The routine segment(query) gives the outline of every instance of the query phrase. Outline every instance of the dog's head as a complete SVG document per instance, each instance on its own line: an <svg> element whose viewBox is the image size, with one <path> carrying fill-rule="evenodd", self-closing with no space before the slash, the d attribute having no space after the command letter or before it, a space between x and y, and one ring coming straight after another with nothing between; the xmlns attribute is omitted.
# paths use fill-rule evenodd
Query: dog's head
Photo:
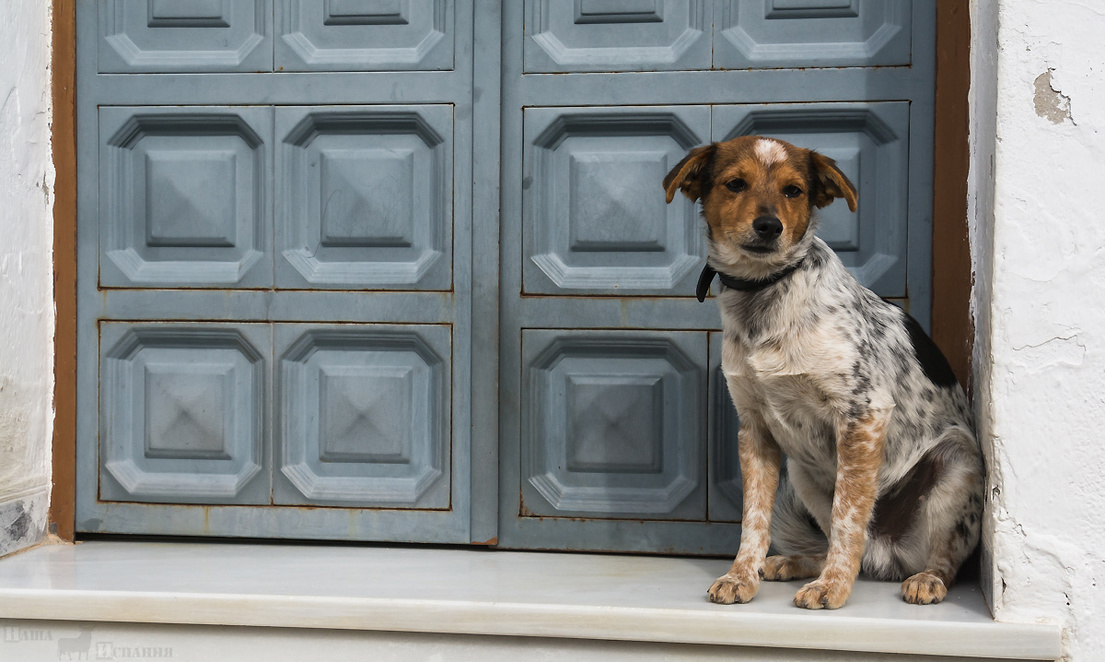
<svg viewBox="0 0 1105 662"><path fill-rule="evenodd" d="M679 189L691 200L701 200L710 242L711 260L718 267L740 277L761 278L789 263L812 242L811 222L815 208L825 207L836 198L845 198L851 211L856 211L857 194L854 186L830 158L779 140L756 136L748 136L695 148L668 173L663 182L669 204Z"/></svg>

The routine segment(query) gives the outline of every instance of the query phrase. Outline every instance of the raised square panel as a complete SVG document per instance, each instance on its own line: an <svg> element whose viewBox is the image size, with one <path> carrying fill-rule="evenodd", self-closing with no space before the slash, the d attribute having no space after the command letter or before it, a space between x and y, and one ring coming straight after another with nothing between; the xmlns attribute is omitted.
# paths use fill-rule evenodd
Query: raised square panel
<svg viewBox="0 0 1105 662"><path fill-rule="evenodd" d="M265 362L270 342L266 325L148 324L104 323L101 328L101 462L100 496L101 500L158 503L257 504L269 502Z"/></svg>
<svg viewBox="0 0 1105 662"><path fill-rule="evenodd" d="M415 384L420 377L411 365L375 366L370 369L360 366L334 366L322 365L319 372L319 400L326 413L320 435L320 460L329 462L410 463L412 439L412 406Z"/></svg>
<svg viewBox="0 0 1105 662"><path fill-rule="evenodd" d="M708 387L709 409L709 516L710 521L741 522L743 505L742 480L739 461L738 442L739 419L729 393L728 386L721 364L722 341L723 333L710 333L710 362Z"/></svg>
<svg viewBox="0 0 1105 662"><path fill-rule="evenodd" d="M152 149L146 151L146 187L147 245L188 247L211 246L233 247L235 243L237 153L232 150L166 150Z"/></svg>
<svg viewBox="0 0 1105 662"><path fill-rule="evenodd" d="M912 0L765 0L761 2L742 0L723 0L716 12L713 67L730 69L757 68L876 66L908 65L911 60Z"/></svg>
<svg viewBox="0 0 1105 662"><path fill-rule="evenodd" d="M710 46L709 27L711 23L712 4L704 0L579 0L572 2L561 0L525 0L524 72L528 73L561 72L650 71L708 69L710 65Z"/></svg>
<svg viewBox="0 0 1105 662"><path fill-rule="evenodd" d="M144 364L147 437L146 457L229 459L227 429L227 422L232 413L227 407L233 394L234 366L228 361L202 361L184 365L160 362L155 359Z"/></svg>
<svg viewBox="0 0 1105 662"><path fill-rule="evenodd" d="M271 171L266 149L271 137L271 110L267 108L140 108L106 107L101 109L100 228L101 247L100 282L104 287L256 287L270 284L271 254L267 245L271 226L266 188Z"/></svg>
<svg viewBox="0 0 1105 662"><path fill-rule="evenodd" d="M906 297L907 231L909 220L908 190L909 102L879 102L875 103L843 103L717 106L714 111L714 135L719 141L742 135L767 135L818 151L836 160L845 174L857 187L859 196L858 212L852 213L842 199L817 212L821 222L817 232L835 251L860 282L884 297Z"/></svg>
<svg viewBox="0 0 1105 662"><path fill-rule="evenodd" d="M280 360L277 463L274 497L276 503L398 508L445 509L450 506L450 327L433 325L395 326L346 325L336 326L276 325L277 350Z"/></svg>
<svg viewBox="0 0 1105 662"><path fill-rule="evenodd" d="M275 49L275 63L278 71L360 71L451 70L454 62L454 3L443 0L276 0L277 38Z"/></svg>
<svg viewBox="0 0 1105 662"><path fill-rule="evenodd" d="M619 473L658 473L662 470L663 392L662 377L654 374L628 375L577 374L567 376L567 419L569 423L567 438L567 472Z"/></svg>
<svg viewBox="0 0 1105 662"><path fill-rule="evenodd" d="M387 246L408 247L413 245L414 217L415 149L344 149L337 148L319 152L321 196L327 203L327 208L321 219L321 245L328 246L383 247Z"/></svg>
<svg viewBox="0 0 1105 662"><path fill-rule="evenodd" d="M570 237L569 250L576 252L600 251L617 252L638 252L663 251L665 242L663 218L656 208L654 199L640 194L636 186L651 181L661 181L666 173L662 170L667 154L658 150L647 151L575 152L570 154L568 162L571 197L569 215Z"/></svg>
<svg viewBox="0 0 1105 662"><path fill-rule="evenodd" d="M525 111L526 152L523 191L523 229L525 249L524 286L526 293L600 293L625 295L693 294L692 280L704 254L700 224L693 202L681 198L666 206L660 181L688 150L709 138L709 107L579 108L532 108Z"/></svg>
<svg viewBox="0 0 1105 662"><path fill-rule="evenodd" d="M277 112L277 134L283 137L278 154L279 201L276 222L276 247L283 257L277 261L276 285L287 288L398 289L448 290L451 286L452 202L452 106L428 106L399 106L280 108Z"/></svg>
<svg viewBox="0 0 1105 662"><path fill-rule="evenodd" d="M271 8L266 0L103 0L98 2L100 33L102 38L99 45L99 71L105 73L232 72L270 71L272 67Z"/></svg>
<svg viewBox="0 0 1105 662"><path fill-rule="evenodd" d="M705 374L706 334L690 332L628 332L528 330L523 332L524 384L522 398L522 515L607 518L704 519L706 505L703 481L705 405L701 388Z"/></svg>

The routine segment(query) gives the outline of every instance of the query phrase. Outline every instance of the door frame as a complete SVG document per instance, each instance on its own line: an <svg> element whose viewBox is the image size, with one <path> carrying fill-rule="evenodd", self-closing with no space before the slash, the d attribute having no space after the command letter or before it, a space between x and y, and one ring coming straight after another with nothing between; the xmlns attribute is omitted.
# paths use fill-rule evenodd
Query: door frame
<svg viewBox="0 0 1105 662"><path fill-rule="evenodd" d="M968 112L970 25L968 0L953 0L937 3L937 16L934 121L934 175L932 253L932 281L932 336L948 357L960 381L970 388L971 354L974 333L969 307L972 282L967 212ZM54 205L54 299L56 315L54 346L55 363L52 492L49 515L50 532L66 542L75 540L76 467L77 265L77 195L75 74L76 66L76 0L52 0L52 143L55 172ZM492 467L497 476L498 426L494 389L472 394L472 466ZM498 480L473 480L471 538L479 544L495 545L496 512L476 514L478 509L497 504ZM496 194L474 200L473 217L498 217L498 167L490 158L473 164L473 186ZM473 252L473 277L476 282L498 282L499 250ZM494 297L474 297L473 322L480 321L479 333L500 333ZM486 71L481 80L485 93L474 105L481 114L499 116L499 78ZM472 376L497 385L499 359L494 350L472 355ZM498 244L497 223L480 223L472 239L474 247ZM500 137L489 120L473 139L489 147L488 154L498 154ZM495 12L477 12L475 19L484 35L501 30ZM482 59L478 46L475 55L477 63ZM482 57L490 57L486 44ZM481 68L476 66L475 75L479 79Z"/></svg>

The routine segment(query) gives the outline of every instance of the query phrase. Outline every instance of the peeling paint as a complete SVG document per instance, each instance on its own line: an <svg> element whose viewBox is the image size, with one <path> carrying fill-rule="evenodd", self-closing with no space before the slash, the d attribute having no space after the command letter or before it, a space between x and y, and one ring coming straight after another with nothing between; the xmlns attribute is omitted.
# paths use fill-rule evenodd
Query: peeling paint
<svg viewBox="0 0 1105 662"><path fill-rule="evenodd" d="M1034 105L1036 114L1041 117L1047 119L1054 124L1062 124L1066 119L1074 123L1070 111L1070 97L1062 94L1052 83L1052 70L1049 69L1037 77L1034 82Z"/></svg>

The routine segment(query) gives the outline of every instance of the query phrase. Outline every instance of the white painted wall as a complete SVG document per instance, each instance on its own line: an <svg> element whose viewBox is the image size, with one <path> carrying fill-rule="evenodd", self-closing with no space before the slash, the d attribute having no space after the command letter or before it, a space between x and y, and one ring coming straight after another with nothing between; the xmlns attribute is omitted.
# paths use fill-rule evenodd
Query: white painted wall
<svg viewBox="0 0 1105 662"><path fill-rule="evenodd" d="M54 174L50 138L51 106L50 71L50 13L49 2L22 0L0 3L0 217L0 556L34 542L44 535L50 483L50 453L53 416L53 349L54 319L52 275L53 222L52 217Z"/></svg>
<svg viewBox="0 0 1105 662"><path fill-rule="evenodd" d="M988 441L992 489L989 521L993 606L1000 621L1057 621L1067 629L1067 655L1073 660L1105 660L1105 585L1105 522L1105 446L1100 437L1105 417L1105 149L1105 3L1098 0L977 0L974 7L971 207L976 275L978 401L984 440ZM992 156L992 190L987 190Z"/></svg>

